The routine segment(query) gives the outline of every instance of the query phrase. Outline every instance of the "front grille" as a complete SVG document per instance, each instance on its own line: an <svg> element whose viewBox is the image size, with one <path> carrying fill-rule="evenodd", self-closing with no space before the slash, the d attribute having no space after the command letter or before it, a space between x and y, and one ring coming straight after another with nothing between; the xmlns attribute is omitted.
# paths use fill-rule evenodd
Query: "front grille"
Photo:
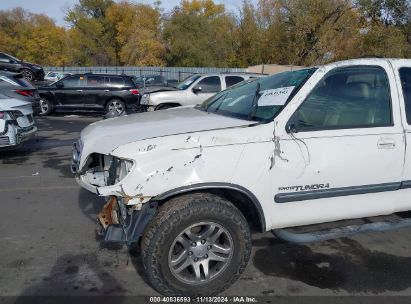
<svg viewBox="0 0 411 304"><path fill-rule="evenodd" d="M3 137L5 136L1 137L0 138L0 146L9 145L10 145L10 141L9 137Z"/></svg>

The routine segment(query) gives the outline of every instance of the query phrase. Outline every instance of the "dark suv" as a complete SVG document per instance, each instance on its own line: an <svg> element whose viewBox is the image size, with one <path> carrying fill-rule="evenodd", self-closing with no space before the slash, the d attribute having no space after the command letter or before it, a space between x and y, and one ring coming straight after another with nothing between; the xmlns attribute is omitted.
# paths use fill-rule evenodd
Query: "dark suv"
<svg viewBox="0 0 411 304"><path fill-rule="evenodd" d="M45 75L43 68L39 65L23 61L3 52L0 52L0 70L12 72L17 72L22 74L25 79L29 81L38 80L43 80Z"/></svg>
<svg viewBox="0 0 411 304"><path fill-rule="evenodd" d="M139 92L135 84L132 80L132 76L122 75L96 74L87 73L85 74L77 74L69 76L47 86L39 87L38 90L40 97L41 111L41 115L49 115L53 110L74 111L96 111L115 112L119 115L128 110L135 110L139 102Z"/></svg>

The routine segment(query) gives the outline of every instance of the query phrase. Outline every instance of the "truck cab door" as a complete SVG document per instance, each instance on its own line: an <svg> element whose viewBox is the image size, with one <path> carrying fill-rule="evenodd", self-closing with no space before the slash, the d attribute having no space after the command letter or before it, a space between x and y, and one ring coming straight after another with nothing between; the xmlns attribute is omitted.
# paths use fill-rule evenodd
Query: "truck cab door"
<svg viewBox="0 0 411 304"><path fill-rule="evenodd" d="M202 78L193 85L191 89L188 89L187 96L187 105L193 105L200 104L222 90L221 80L219 76L207 76Z"/></svg>
<svg viewBox="0 0 411 304"><path fill-rule="evenodd" d="M275 227L310 224L393 213L396 208L395 204L400 196L405 145L396 89L394 73L387 62L380 65L338 66L328 71L317 71L317 82L308 85L293 99L288 108L293 110L283 111L275 121L275 148L272 154L274 165L267 173L266 179L274 189L272 198L274 206L271 219Z"/></svg>
<svg viewBox="0 0 411 304"><path fill-rule="evenodd" d="M411 143L411 65L408 60L404 61L397 61L393 63L397 79L399 89L400 101L401 111L404 128L404 134L407 145L404 162L404 168L402 178L402 188L404 193L403 197L406 198L411 194L411 151L410 147ZM403 199L396 202L396 209L399 211L411 210L411 200Z"/></svg>

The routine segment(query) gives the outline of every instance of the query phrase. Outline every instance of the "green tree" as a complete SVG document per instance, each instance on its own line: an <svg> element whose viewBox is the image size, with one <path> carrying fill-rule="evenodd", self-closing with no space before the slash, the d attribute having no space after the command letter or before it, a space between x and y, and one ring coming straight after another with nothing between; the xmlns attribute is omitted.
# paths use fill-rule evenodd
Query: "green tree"
<svg viewBox="0 0 411 304"><path fill-rule="evenodd" d="M116 31L106 17L107 10L114 4L114 0L80 0L72 9L68 9L65 20L71 25L69 36L69 46L72 51L71 54L75 63L81 65L111 65L117 63L119 49L116 48Z"/></svg>
<svg viewBox="0 0 411 304"><path fill-rule="evenodd" d="M411 29L410 14L411 6L408 0L359 0L354 3L362 17L363 35L363 43L362 52L365 54L377 55L385 57L407 57L411 55Z"/></svg>
<svg viewBox="0 0 411 304"><path fill-rule="evenodd" d="M167 51L166 58L168 65L175 66L226 66L228 62L233 61L232 48L232 40L230 40L234 25L234 19L225 10L225 6L216 4L211 0L195 0L191 1L183 0L180 5L173 10L169 19L165 22L164 31L164 39L166 43Z"/></svg>
<svg viewBox="0 0 411 304"><path fill-rule="evenodd" d="M376 23L381 22L386 25L402 25L406 23L408 19L410 4L409 0L358 0L353 3L358 7L358 8L365 18L368 18L371 22Z"/></svg>
<svg viewBox="0 0 411 304"><path fill-rule="evenodd" d="M265 37L263 40L265 47L263 58L275 63L302 65L311 65L352 56L357 47L353 46L359 41L360 30L358 17L349 0L331 0L327 1L317 0L260 0L259 13Z"/></svg>
<svg viewBox="0 0 411 304"><path fill-rule="evenodd" d="M237 65L243 67L258 64L262 62L261 53L262 39L263 37L261 27L258 21L257 12L254 6L248 1L244 0L241 8L235 33L236 48L235 49L237 60Z"/></svg>
<svg viewBox="0 0 411 304"><path fill-rule="evenodd" d="M0 11L0 43L2 50L22 59L44 65L61 65L65 63L69 63L71 60L68 54L67 39L65 29L56 25L54 21L45 15L35 14L29 12L21 8L17 8L7 11Z"/></svg>
<svg viewBox="0 0 411 304"><path fill-rule="evenodd" d="M107 12L107 18L115 27L117 31L116 39L118 47L120 50L120 59L121 63L129 65L165 65L165 47L162 41L161 24L162 24L161 11L158 5L153 6L141 4L135 4L125 1L115 4L110 7Z"/></svg>

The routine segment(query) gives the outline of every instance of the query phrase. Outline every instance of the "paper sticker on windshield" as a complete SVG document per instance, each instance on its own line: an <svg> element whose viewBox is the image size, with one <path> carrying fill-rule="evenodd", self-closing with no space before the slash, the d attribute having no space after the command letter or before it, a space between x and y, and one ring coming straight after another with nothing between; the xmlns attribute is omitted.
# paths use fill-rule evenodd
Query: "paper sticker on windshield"
<svg viewBox="0 0 411 304"><path fill-rule="evenodd" d="M286 87L262 91L262 96L259 98L258 103L259 106L271 106L275 105L280 106L284 105L295 87L296 86L289 86L291 87Z"/></svg>

